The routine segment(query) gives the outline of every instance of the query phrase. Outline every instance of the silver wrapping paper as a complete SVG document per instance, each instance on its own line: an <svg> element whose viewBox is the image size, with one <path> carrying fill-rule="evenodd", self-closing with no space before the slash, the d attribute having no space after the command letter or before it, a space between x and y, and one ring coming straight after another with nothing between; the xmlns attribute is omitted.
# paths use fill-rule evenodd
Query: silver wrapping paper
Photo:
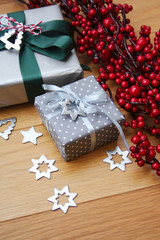
<svg viewBox="0 0 160 240"><path fill-rule="evenodd" d="M13 105L27 102L28 101L23 82L20 70L19 63L19 52L13 49L11 50L0 51L0 107L4 107L9 105ZM52 59L40 54L36 53L35 54L38 64L40 68L44 83L49 84L53 84L58 86L62 86L70 83L82 78L83 74L82 69L80 65L74 49L73 48L71 55L64 61L59 61ZM45 22L53 20L59 20L63 19L62 14L58 5L51 6L29 10L25 10L26 21L25 22L26 25L31 24L36 24L41 21ZM5 13L3 16L7 16Z"/></svg>
<svg viewBox="0 0 160 240"><path fill-rule="evenodd" d="M95 149L96 149L112 141L116 140L119 134L118 130L111 121L104 113L102 109L98 109L96 113L89 114L85 117L79 116L76 120L72 120L69 115L62 116L61 113L57 116L53 117L49 120L47 118L48 114L56 111L53 109L49 109L44 103L55 93L51 92L42 95L35 98L35 106L40 115L41 118L49 133L54 141L64 160L69 161L91 151L91 135L90 131L84 122L82 118L87 118L94 129L96 137ZM75 82L69 85L71 90L80 98L87 96L98 91L102 89L98 82L96 80L93 75ZM106 93L106 100L100 103L96 103L96 106L107 110L111 117L118 121L121 125L125 120L124 116L120 112L113 102ZM61 88L65 88L65 86ZM50 104L54 104L54 102Z"/></svg>

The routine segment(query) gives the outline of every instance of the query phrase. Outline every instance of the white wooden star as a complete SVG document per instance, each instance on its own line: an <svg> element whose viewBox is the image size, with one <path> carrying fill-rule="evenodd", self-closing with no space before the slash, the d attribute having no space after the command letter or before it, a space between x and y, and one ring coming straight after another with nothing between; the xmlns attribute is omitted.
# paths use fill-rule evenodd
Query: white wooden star
<svg viewBox="0 0 160 240"><path fill-rule="evenodd" d="M123 171L125 171L125 165L133 162L127 157L129 153L129 151L121 151L121 149L117 146L114 151L106 151L108 155L108 157L103 160L104 162L109 163L110 163L110 170L112 170L116 168L117 167ZM114 158L111 156L116 154L117 152L120 155L122 155L123 162L122 160L121 163L114 163L114 161L110 159Z"/></svg>
<svg viewBox="0 0 160 240"><path fill-rule="evenodd" d="M52 210L57 210L59 208L65 213L67 213L69 207L71 206L75 207L73 206L77 206L77 205L74 201L73 199L77 196L77 193L71 193L69 192L69 188L67 184L61 191L55 188L54 189L54 196L53 196L49 198L48 197L48 201L53 202L54 204ZM58 204L58 200L57 199L59 198L59 194L61 195L65 194L68 198L68 202L63 205L62 204Z"/></svg>
<svg viewBox="0 0 160 240"><path fill-rule="evenodd" d="M20 132L24 137L22 143L31 142L34 144L37 144L37 138L43 135L42 133L39 133L35 131L34 127L32 127L27 131L20 131Z"/></svg>
<svg viewBox="0 0 160 240"><path fill-rule="evenodd" d="M32 172L36 173L36 180L41 179L39 178L45 177L49 179L51 178L51 173L60 170L53 165L55 162L55 160L49 160L44 156L46 155L41 155L40 159L36 160L38 159L32 159L32 162L34 166L28 170L30 171L28 172ZM39 165L44 163L48 165L48 168L46 172L42 171L44 172L39 172L41 171L37 168L41 167Z"/></svg>
<svg viewBox="0 0 160 240"><path fill-rule="evenodd" d="M62 111L62 115L71 115L69 116L73 119L71 120L77 120L75 119L79 116L78 115L82 116L86 116L86 114L79 108L78 110L78 106L75 102L75 106L77 106L77 110L74 109L73 112L70 108L69 110L70 105L71 107L73 103L74 104L75 101L73 100L65 99L64 101L60 101L59 104L63 107Z"/></svg>

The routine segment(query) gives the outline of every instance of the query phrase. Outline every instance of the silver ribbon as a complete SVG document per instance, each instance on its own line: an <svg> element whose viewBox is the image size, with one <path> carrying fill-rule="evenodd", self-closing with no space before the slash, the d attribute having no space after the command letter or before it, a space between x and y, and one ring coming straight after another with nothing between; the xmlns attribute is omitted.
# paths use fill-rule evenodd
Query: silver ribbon
<svg viewBox="0 0 160 240"><path fill-rule="evenodd" d="M43 84L43 86L44 90L51 91L55 92L56 94L47 99L44 103L46 107L50 109L54 109L54 112L52 112L47 115L47 119L49 120L54 117L60 114L65 115L70 113L70 115L74 121L77 117L79 114L87 127L90 133L91 139L91 149L92 151L95 147L96 143L96 136L95 131L92 125L86 116L90 114L96 113L99 109L107 115L107 116L111 121L117 128L121 136L125 146L129 152L129 146L124 135L121 125L105 110L102 107L96 106L94 104L106 101L106 94L104 90L102 89L93 94L80 98L70 89L69 85L62 87L64 88L57 87L59 86ZM66 100L69 102L74 102L78 110L78 111L72 113L68 110L63 112L61 106ZM57 102L52 104L50 103L53 101L59 101ZM65 106L64 109L66 109Z"/></svg>

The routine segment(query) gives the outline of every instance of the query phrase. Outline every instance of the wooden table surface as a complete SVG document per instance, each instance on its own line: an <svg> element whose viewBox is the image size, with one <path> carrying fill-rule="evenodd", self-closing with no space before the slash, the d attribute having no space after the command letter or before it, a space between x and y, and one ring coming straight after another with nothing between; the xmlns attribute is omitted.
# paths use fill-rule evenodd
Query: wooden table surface
<svg viewBox="0 0 160 240"><path fill-rule="evenodd" d="M55 145L43 124L33 104L23 104L21 105L6 107L0 110L0 119L16 117L17 119L16 125L8 140L0 139L0 234L0 240L20 240L24 239L41 240L47 240L51 239L58 240L95 240L99 239L106 240L132 239L145 240L153 240L160 239L160 212L159 208L160 190L160 178L156 176L155 172L148 167L139 168L136 163L126 165L126 172L117 169L110 171L109 164L103 162L102 160L107 157L106 150L113 150L118 145L123 150L125 150L120 137L116 141L83 156L71 162L67 163L63 160ZM160 28L160 1L156 0L148 1L126 0L125 3L132 4L134 9L129 15L136 32L138 34L140 25L150 25L152 28L152 40L155 32ZM51 211L53 204L46 199L53 195L53 188L61 189L66 185L70 186L70 191L78 193L75 202L79 205L76 207L70 207L66 215L61 210ZM55 165L60 170L52 173L51 179L43 178L37 181L35 178L35 174L28 171L32 166L31 159L39 159L43 153L47 158L56 160ZM39 138L37 146L31 143L22 144L23 137L20 132L22 130L27 130L34 125L36 131L44 134ZM26 9L25 6L16 0L0 0L0 14ZM97 75L98 67L88 62L88 58L78 54L81 63L88 64L91 68L92 72L85 72L84 76L90 75L91 73ZM131 137L134 131L123 129L130 146L131 144ZM156 145L159 141L152 138L152 144ZM117 157L113 159L118 162L122 160ZM126 114L127 119L130 119L130 115ZM114 2L124 3L122 0L118 1ZM0 131L5 130L1 126ZM114 93L116 88L112 87Z"/></svg>

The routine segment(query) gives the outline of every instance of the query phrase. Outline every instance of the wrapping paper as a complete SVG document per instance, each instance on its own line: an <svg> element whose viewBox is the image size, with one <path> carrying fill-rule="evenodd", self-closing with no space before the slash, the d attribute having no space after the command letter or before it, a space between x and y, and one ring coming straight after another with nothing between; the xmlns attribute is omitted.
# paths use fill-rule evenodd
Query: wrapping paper
<svg viewBox="0 0 160 240"><path fill-rule="evenodd" d="M28 101L20 70L19 63L19 53L14 49L3 51L0 52L0 107L1 107L23 103ZM82 78L83 73L82 69L80 65L74 49L73 49L70 56L63 61L58 61L37 53L35 53L36 59L38 63L43 79L44 83L57 85L62 86L70 83ZM54 5L51 6L29 10L24 11L26 18L26 25L31 24L36 24L41 21L45 22L53 20L59 20L63 19L59 6ZM7 16L5 13L3 16Z"/></svg>
<svg viewBox="0 0 160 240"><path fill-rule="evenodd" d="M83 98L92 94L96 95L97 91L102 91L105 95L105 101L94 103L97 108L97 112L89 114L86 116L78 116L76 120L74 120L68 115L62 115L62 111L56 115L56 110L53 106L59 101L55 100L49 102L47 101L57 94L53 92L48 92L42 95L35 98L35 106L37 109L43 122L61 154L64 160L69 161L84 154L93 150L93 142L92 136L94 131L95 137L95 143L94 150L108 143L117 139L119 132L115 125L113 123L103 111L107 109L107 111L111 118L114 118L121 125L125 120L124 116L123 116L115 105L104 91L96 80L93 75L87 77L63 87L61 89L65 89L68 87L77 95L79 99ZM48 116L53 114L53 118ZM85 123L87 118L87 124Z"/></svg>

